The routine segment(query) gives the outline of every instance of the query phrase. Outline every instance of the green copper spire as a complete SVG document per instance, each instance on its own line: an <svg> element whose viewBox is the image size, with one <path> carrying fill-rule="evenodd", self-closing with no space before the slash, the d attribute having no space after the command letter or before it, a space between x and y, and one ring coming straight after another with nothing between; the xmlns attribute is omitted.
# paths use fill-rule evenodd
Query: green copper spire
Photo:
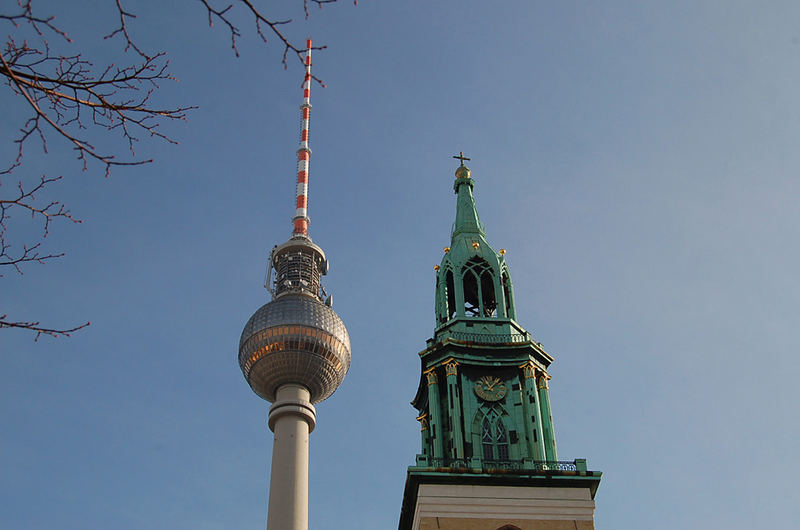
<svg viewBox="0 0 800 530"><path fill-rule="evenodd" d="M473 195L475 184L462 152L456 158L462 162L455 173L456 214L450 241L436 270L435 327L433 335L419 354L421 371L418 389L412 402L420 425L421 451L408 472L399 528L405 530L416 528L417 498L422 484L458 484L483 487L498 486L557 488L588 488L593 499L602 474L588 470L584 459L559 462L550 401L548 368L554 360L517 321L513 287L503 248L496 252L487 240L485 230L479 218Z"/></svg>
<svg viewBox="0 0 800 530"><path fill-rule="evenodd" d="M478 215L473 194L475 184L463 153L455 157L462 162L455 172L456 216L449 247L445 247L441 263L436 268L436 325L434 336L420 354L422 369L420 387L413 403L418 409L423 431L423 451L418 460L418 466L482 469L532 469L558 459L549 401L547 368L553 360L517 321L513 288L504 250L496 251L489 243Z"/></svg>
<svg viewBox="0 0 800 530"><path fill-rule="evenodd" d="M456 218L453 229L453 236L461 234L476 234L485 237L483 226L480 221L472 192L474 186L474 182L471 177L471 172L469 168L464 165L464 160L471 160L468 158L464 157L463 152L458 156L453 157L461 160L461 164L455 173L456 179L454 183L454 190L458 196Z"/></svg>
<svg viewBox="0 0 800 530"><path fill-rule="evenodd" d="M445 248L445 254L437 270L437 285L436 312L438 324L445 324L454 319L474 318L515 319L515 313L511 280L504 258L505 251L496 252L487 241L483 225L479 218L473 195L474 184L470 169L464 165L464 160L471 160L462 154L455 157L462 161L455 173L454 191L457 195L456 218L453 228L450 246ZM502 326L496 330L502 334L524 331L520 328L512 331L508 326ZM459 277L464 281L455 281Z"/></svg>

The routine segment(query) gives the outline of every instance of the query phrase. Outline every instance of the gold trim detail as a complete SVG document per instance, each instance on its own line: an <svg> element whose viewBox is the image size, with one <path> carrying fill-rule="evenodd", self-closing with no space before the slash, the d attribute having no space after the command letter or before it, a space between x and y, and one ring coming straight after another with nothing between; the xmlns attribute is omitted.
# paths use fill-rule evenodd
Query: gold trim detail
<svg viewBox="0 0 800 530"><path fill-rule="evenodd" d="M536 378L537 367L531 362L529 362L519 367L523 370L525 379Z"/></svg>
<svg viewBox="0 0 800 530"><path fill-rule="evenodd" d="M446 361L445 362L446 374L448 377L452 375L453 376L457 376L457 367L460 365L457 361L451 358Z"/></svg>
<svg viewBox="0 0 800 530"><path fill-rule="evenodd" d="M548 380L552 378L545 372L541 372L541 376L537 380L537 387L540 389L544 388L549 390L549 387Z"/></svg>
<svg viewBox="0 0 800 530"><path fill-rule="evenodd" d="M434 385L438 383L437 377L435 372L435 368L432 368L424 372L424 375L426 375L427 379L428 386Z"/></svg>

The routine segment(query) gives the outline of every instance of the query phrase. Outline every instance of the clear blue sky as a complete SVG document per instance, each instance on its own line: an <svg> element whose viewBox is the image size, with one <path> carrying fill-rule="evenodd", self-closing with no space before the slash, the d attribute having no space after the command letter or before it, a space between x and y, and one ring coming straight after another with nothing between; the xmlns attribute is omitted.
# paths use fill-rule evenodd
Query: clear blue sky
<svg viewBox="0 0 800 530"><path fill-rule="evenodd" d="M550 2L360 1L314 8L307 23L297 2L281 2L277 15L297 18L285 31L298 42L309 35L330 48L314 55L314 70L329 86L312 90L311 235L332 260L326 285L352 337L352 367L341 388L319 408L311 450L311 526L316 530L395 528L407 469L419 448L418 426L410 401L418 385L420 352L433 329L433 269L448 242L455 209L452 155L462 150L470 156L479 210L494 248L507 248L521 323L555 356L550 389L560 457L582 457L605 474L596 499L598 529L789 528L796 523L799 423L797 410L800 241L800 23L798 2ZM186 123L167 126L181 145L142 141L137 153L157 162L104 177L98 165L83 173L67 147L52 137L48 157L31 143L18 178L61 173L66 178L45 196L64 200L83 225L55 224L46 247L67 252L63 260L0 278L0 312L63 326L91 320L92 326L64 340L0 330L0 527L7 529L243 529L264 527L271 447L266 405L247 386L235 361L240 331L251 314L269 298L262 286L268 249L291 235L302 68L281 69L279 47L261 45L246 19L237 60L224 27L209 29L199 2L126 2L138 16L131 27L140 47L168 51L179 83L165 85L156 102L200 105ZM121 43L101 40L116 24L113 1L57 2L36 1L39 12L56 14L79 48L101 61L120 61ZM5 87L0 98L0 156L8 160L23 111Z"/></svg>

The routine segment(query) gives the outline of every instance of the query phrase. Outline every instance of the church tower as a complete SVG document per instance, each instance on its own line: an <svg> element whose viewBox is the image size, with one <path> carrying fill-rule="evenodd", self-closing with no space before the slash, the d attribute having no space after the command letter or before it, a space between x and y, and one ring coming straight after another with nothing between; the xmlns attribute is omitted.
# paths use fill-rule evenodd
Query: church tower
<svg viewBox="0 0 800 530"><path fill-rule="evenodd" d="M548 368L554 359L517 321L513 287L503 248L496 252L488 242L472 196L475 184L462 152L453 188L457 196L456 216L450 242L436 271L434 334L420 353L422 378L412 404L417 409L421 432L421 451L408 471L399 526L400 530L450 529L455 530L593 530L594 498L602 473L587 470L586 460L559 461L549 395Z"/></svg>

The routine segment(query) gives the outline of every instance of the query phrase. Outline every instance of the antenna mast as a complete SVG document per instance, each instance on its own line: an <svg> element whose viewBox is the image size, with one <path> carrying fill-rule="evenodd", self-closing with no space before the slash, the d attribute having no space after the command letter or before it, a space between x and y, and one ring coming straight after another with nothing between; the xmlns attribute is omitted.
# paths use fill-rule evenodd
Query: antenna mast
<svg viewBox="0 0 800 530"><path fill-rule="evenodd" d="M305 76L303 84L303 102L300 107L302 115L300 145L297 151L298 159L297 170L296 212L293 221L294 228L292 238L308 238L308 227L310 220L308 216L308 192L309 162L311 154L309 146L309 128L311 107L310 100L311 72L311 59L312 39L307 39Z"/></svg>

